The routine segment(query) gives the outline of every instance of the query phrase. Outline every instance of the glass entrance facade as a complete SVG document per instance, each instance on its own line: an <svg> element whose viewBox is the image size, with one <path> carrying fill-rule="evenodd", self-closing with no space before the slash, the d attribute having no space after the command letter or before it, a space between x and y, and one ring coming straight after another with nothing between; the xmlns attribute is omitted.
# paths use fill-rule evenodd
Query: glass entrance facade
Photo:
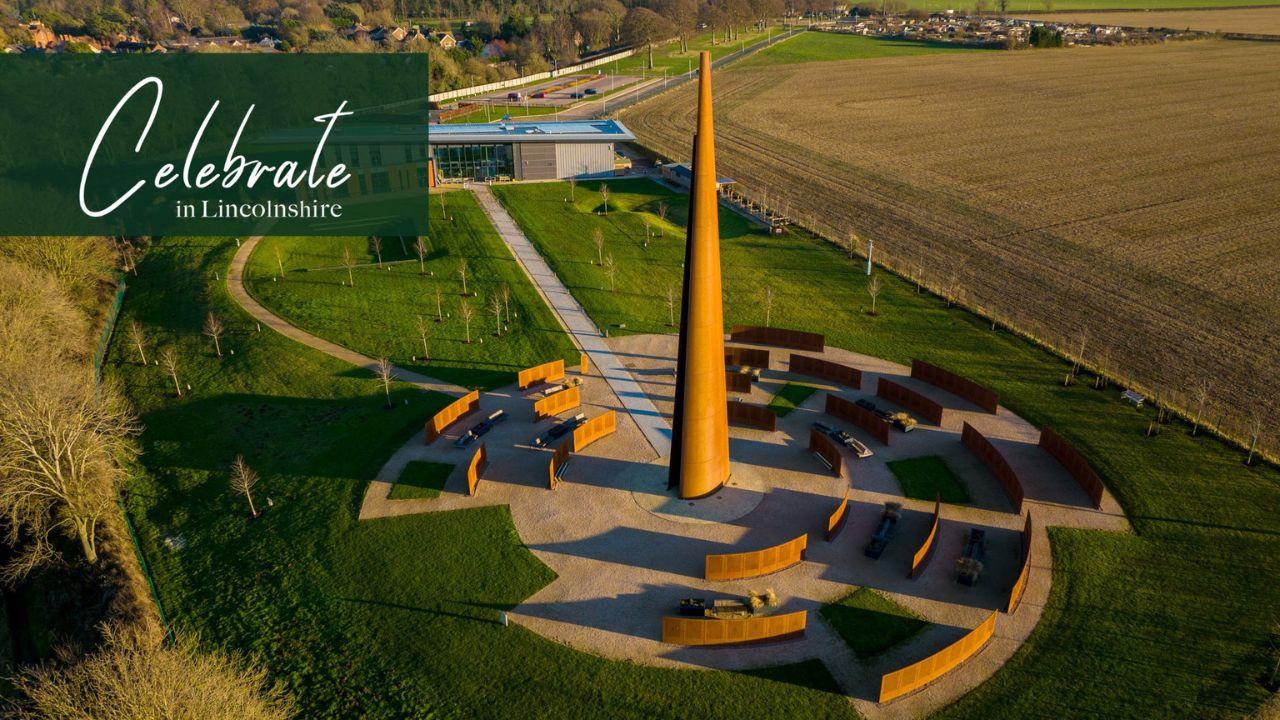
<svg viewBox="0 0 1280 720"><path fill-rule="evenodd" d="M446 182L465 180L482 180L499 177L514 178L515 172L512 143L501 144L437 145L432 147L433 156L441 178Z"/></svg>

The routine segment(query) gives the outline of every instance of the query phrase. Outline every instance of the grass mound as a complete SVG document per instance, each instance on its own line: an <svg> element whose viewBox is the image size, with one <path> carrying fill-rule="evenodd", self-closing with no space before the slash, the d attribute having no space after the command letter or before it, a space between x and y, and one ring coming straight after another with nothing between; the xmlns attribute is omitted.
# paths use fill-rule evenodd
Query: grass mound
<svg viewBox="0 0 1280 720"><path fill-rule="evenodd" d="M923 456L885 463L896 479L905 497L930 501L939 498L945 503L958 504L969 503L971 499L967 486L954 474L942 458L937 456Z"/></svg>
<svg viewBox="0 0 1280 720"><path fill-rule="evenodd" d="M835 602L826 605L820 610L823 616L859 657L865 658L879 654L911 638L929 624L878 592L864 587L852 592Z"/></svg>

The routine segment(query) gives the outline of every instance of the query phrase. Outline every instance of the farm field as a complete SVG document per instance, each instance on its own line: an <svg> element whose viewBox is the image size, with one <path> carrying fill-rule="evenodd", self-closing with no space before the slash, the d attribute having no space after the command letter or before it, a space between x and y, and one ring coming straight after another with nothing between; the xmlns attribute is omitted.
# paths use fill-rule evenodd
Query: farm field
<svg viewBox="0 0 1280 720"><path fill-rule="evenodd" d="M1280 600L1271 590L1280 580L1280 527L1273 510L1280 505L1280 471L1270 466L1244 468L1240 451L1203 436L1192 438L1184 424L1173 422L1151 439L1143 435L1154 413L1121 403L1116 388L1096 392L1083 380L1067 388L1060 383L1068 365L1042 350L892 276L884 275L878 315L871 317L861 264L831 245L796 232L771 237L752 228L740 215L721 211L726 324L763 324L762 289L773 288L773 324L826 334L828 344L904 363L919 357L984 383L1000 394L1002 404L1034 424L1051 426L1084 452L1123 505L1135 528L1134 535L1051 529L1055 582L1043 618L1028 642L1000 672L940 718L1017 718L1050 716L1055 708L1070 708L1078 717L1151 718L1237 718L1252 712L1267 694L1260 686L1269 634ZM608 218L595 214L600 195L578 188L575 204L565 206L570 188L558 182L494 187L495 193L596 323L612 332L670 332L665 289L680 278L687 199L646 180L613 181ZM590 237L599 228L618 269L616 292L610 292ZM645 224L662 232L646 241ZM668 221L656 213L665 204Z"/></svg>
<svg viewBox="0 0 1280 720"><path fill-rule="evenodd" d="M806 32L763 50L752 56L733 65L735 69L801 63L934 54L976 52L976 49L963 46L823 32Z"/></svg>
<svg viewBox="0 0 1280 720"><path fill-rule="evenodd" d="M681 708L691 716L851 718L853 713L845 697L807 687L835 685L821 664L805 663L752 673L674 671L603 660L499 622L499 612L512 607L555 578L520 542L506 505L358 522L356 511L375 472L449 398L399 384L392 388L393 409L385 410L382 388L371 374L267 331L260 332L227 294L222 280L236 246L230 238L164 238L147 252L125 302L123 322L136 318L156 345L176 348L181 376L193 389L178 399L161 368L140 366L122 333L113 342L108 373L122 383L145 424L141 456L126 498L164 607L177 632L197 633L202 643L252 653L299 701L299 718L636 718L674 717ZM245 502L227 488L228 465L239 452L261 476L256 495L274 500L259 519L248 523ZM237 352L218 360L199 329L210 310L227 320L224 347ZM182 548L171 550L165 538L181 538Z"/></svg>
<svg viewBox="0 0 1280 720"><path fill-rule="evenodd" d="M268 309L299 327L368 356L389 358L395 365L450 382L488 389L513 382L518 369L559 358L576 359L576 350L469 192L445 192L445 210L440 210L440 195L433 195L426 260L420 266L411 240L383 239L381 267L367 238L263 238L250 258L245 275L250 292ZM511 301L503 307L504 334L497 338L491 303L505 288ZM355 287L347 287L348 274L341 261L344 246L353 255ZM469 343L459 307L465 301L473 310ZM463 298L459 266L467 262L467 298ZM426 348L418 328L419 316L426 322ZM437 322L436 290L445 321ZM286 275L278 281L277 250ZM432 359L423 363L424 352Z"/></svg>
<svg viewBox="0 0 1280 720"><path fill-rule="evenodd" d="M1267 189L1280 186L1280 117L1270 110L1280 89L1280 45L1205 40L1152 46L858 60L848 73L829 63L732 68L716 75L719 170L771 205L840 241L855 234L875 240L877 258L1058 347L1077 349L1086 332L1085 358L1164 401L1191 408L1198 389L1209 387L1205 417L1246 438L1280 395L1280 306L1275 292L1280 276L1280 212ZM692 101L692 87L679 89L623 111L622 118L644 143L671 158L686 160ZM1263 443L1275 448L1275 422L1263 423Z"/></svg>
<svg viewBox="0 0 1280 720"><path fill-rule="evenodd" d="M1150 11L1060 12L1028 15L1028 19L1061 22L1093 23L1137 27L1164 27L1174 29L1188 29L1221 32L1271 34L1280 34L1280 7L1258 8L1228 8L1212 10L1180 10L1154 9Z"/></svg>

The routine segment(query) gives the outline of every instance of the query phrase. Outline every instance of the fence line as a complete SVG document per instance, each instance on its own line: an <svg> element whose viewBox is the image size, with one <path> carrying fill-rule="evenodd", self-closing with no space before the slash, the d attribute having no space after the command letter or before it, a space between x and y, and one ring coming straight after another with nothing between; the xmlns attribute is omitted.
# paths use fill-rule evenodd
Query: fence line
<svg viewBox="0 0 1280 720"><path fill-rule="evenodd" d="M95 382L100 384L106 359L119 317L128 285L125 273L119 273L116 278L117 290L105 317L103 329L98 341L92 360ZM120 509L141 570L148 586L167 640L171 645L175 640L175 636L166 614L134 525L122 494L116 501Z"/></svg>
<svg viewBox="0 0 1280 720"><path fill-rule="evenodd" d="M637 48L631 48L620 52L602 56L583 62L549 71L540 72L500 81L442 92L427 95L430 102L440 102L507 88L521 86L529 83L573 73L632 56L637 52Z"/></svg>

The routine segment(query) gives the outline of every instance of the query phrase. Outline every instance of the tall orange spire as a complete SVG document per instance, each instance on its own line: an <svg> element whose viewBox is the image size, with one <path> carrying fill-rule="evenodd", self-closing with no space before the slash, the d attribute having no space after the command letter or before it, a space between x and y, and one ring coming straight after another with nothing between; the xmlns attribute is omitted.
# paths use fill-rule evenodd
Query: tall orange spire
<svg viewBox="0 0 1280 720"><path fill-rule="evenodd" d="M718 222L717 177L715 163L710 54L702 51L700 61L697 126L695 134L685 260L672 450L668 488L678 488L680 498L699 498L714 493L729 477L727 402L724 356L724 332Z"/></svg>

